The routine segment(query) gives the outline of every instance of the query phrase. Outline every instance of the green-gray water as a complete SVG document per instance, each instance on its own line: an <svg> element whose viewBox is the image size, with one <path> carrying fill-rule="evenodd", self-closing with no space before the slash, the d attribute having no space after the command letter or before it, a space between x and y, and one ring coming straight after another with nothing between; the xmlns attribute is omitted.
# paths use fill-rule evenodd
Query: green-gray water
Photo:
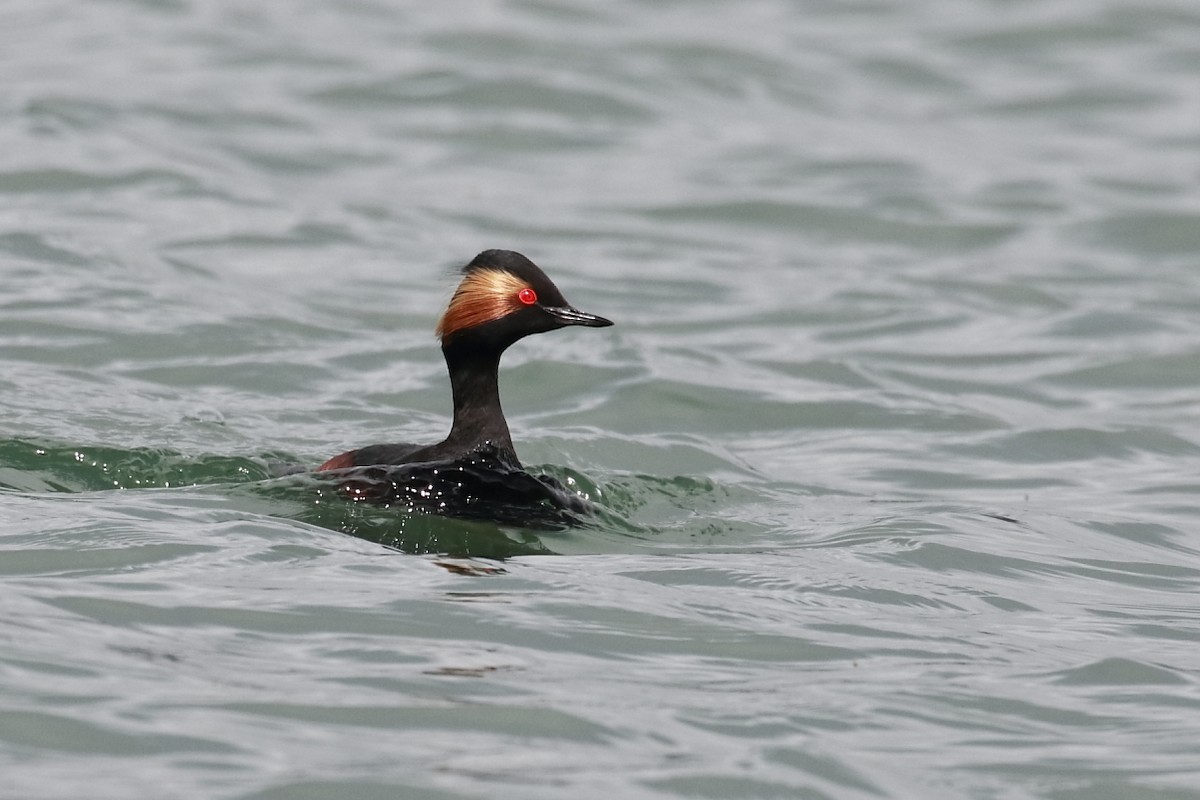
<svg viewBox="0 0 1200 800"><path fill-rule="evenodd" d="M1200 9L1193 0L595 3L554 0L437 3L9 0L0 18L0 798L32 798L940 798L1197 799L1200 779ZM460 264L489 247L518 249L542 265L576 305L617 320L616 328L534 336L505 355L501 389L521 457L593 496L601 508L593 523L567 532L529 531L346 506L308 475L271 476L371 441L440 439L448 423L448 386L432 330Z"/></svg>

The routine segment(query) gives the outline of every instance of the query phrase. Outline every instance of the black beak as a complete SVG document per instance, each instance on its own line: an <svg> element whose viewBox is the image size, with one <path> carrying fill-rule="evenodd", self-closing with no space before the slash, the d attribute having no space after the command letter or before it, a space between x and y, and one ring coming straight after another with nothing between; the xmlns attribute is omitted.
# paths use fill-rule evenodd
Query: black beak
<svg viewBox="0 0 1200 800"><path fill-rule="evenodd" d="M565 326L573 325L591 327L604 327L613 326L613 322L605 318L584 312L569 306L561 307L544 307L545 311L552 317Z"/></svg>

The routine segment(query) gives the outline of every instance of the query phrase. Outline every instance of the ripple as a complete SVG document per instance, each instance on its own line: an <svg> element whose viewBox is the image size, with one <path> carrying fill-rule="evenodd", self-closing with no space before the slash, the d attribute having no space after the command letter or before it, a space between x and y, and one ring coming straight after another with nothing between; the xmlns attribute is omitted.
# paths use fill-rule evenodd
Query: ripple
<svg viewBox="0 0 1200 800"><path fill-rule="evenodd" d="M1173 685L1185 684L1189 681L1176 671L1126 658L1114 657L1087 664L1062 673L1056 678L1060 682L1068 685L1087 686Z"/></svg>
<svg viewBox="0 0 1200 800"><path fill-rule="evenodd" d="M543 114L556 117L567 117L581 121L640 122L653 117L651 111L643 106L618 98L615 94L577 86L563 87L535 78L483 78L448 72L431 72L362 82L346 83L325 88L310 95L313 101L336 107L371 108L405 108L435 106L457 109L502 109L507 112Z"/></svg>
<svg viewBox="0 0 1200 800"><path fill-rule="evenodd" d="M0 194L61 193L86 192L147 185L167 186L179 191L196 191L200 186L194 179L179 171L163 169L141 169L112 173L54 168L14 170L0 172Z"/></svg>
<svg viewBox="0 0 1200 800"><path fill-rule="evenodd" d="M662 221L765 227L787 231L824 241L883 243L898 246L904 245L932 249L961 249L991 247L1012 237L1018 231L1015 226L1008 225L913 221L870 214L860 209L846 209L797 203L746 200L708 203L694 203L646 208L641 213Z"/></svg>
<svg viewBox="0 0 1200 800"><path fill-rule="evenodd" d="M231 753L234 749L219 741L172 735L133 735L121 732L117 727L86 723L70 717L39 712L7 710L0 718L0 740L22 747L54 750L61 753L89 753L112 756L151 756L156 754L176 752L202 753Z"/></svg>
<svg viewBox="0 0 1200 800"><path fill-rule="evenodd" d="M1153 256L1180 255L1191 255L1200 250L1200 214L1175 212L1162 210L1149 213L1114 216L1081 226L1080 232L1088 238L1108 246L1135 253Z"/></svg>
<svg viewBox="0 0 1200 800"><path fill-rule="evenodd" d="M1047 380L1068 386L1119 389L1138 391L1196 387L1200 373L1200 350L1192 350L1162 355L1141 354L1131 357L1110 360L1106 363L1069 370L1048 376Z"/></svg>

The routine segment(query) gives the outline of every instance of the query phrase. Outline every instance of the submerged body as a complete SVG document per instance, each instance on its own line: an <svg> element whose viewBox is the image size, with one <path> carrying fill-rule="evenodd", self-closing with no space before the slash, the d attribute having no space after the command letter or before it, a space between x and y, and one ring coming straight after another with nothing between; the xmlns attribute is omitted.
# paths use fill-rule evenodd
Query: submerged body
<svg viewBox="0 0 1200 800"><path fill-rule="evenodd" d="M351 499L404 505L412 510L522 523L521 509L577 513L586 509L586 503L548 476L533 477L524 471L516 454L499 400L498 369L503 350L524 336L570 326L605 327L612 321L574 309L540 268L518 253L491 249L480 254L462 269L464 275L437 327L451 382L454 415L450 432L443 441L429 445L402 443L376 444L339 454L319 466L318 472L346 471L341 489Z"/></svg>

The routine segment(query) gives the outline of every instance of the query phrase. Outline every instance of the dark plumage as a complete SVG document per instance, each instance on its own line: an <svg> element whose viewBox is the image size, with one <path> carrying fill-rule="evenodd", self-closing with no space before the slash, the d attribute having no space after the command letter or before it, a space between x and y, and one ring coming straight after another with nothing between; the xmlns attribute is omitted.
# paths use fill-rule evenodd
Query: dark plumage
<svg viewBox="0 0 1200 800"><path fill-rule="evenodd" d="M521 469L500 404L498 385L498 364L505 349L524 336L570 326L604 327L614 324L607 319L582 312L571 306L542 270L519 253L502 250L487 250L477 256L462 269L464 276L436 328L450 375L453 401L453 422L449 435L441 442L430 445L400 443L371 445L334 456L317 469L321 471L380 465L401 465L459 461L481 451L507 469Z"/></svg>

